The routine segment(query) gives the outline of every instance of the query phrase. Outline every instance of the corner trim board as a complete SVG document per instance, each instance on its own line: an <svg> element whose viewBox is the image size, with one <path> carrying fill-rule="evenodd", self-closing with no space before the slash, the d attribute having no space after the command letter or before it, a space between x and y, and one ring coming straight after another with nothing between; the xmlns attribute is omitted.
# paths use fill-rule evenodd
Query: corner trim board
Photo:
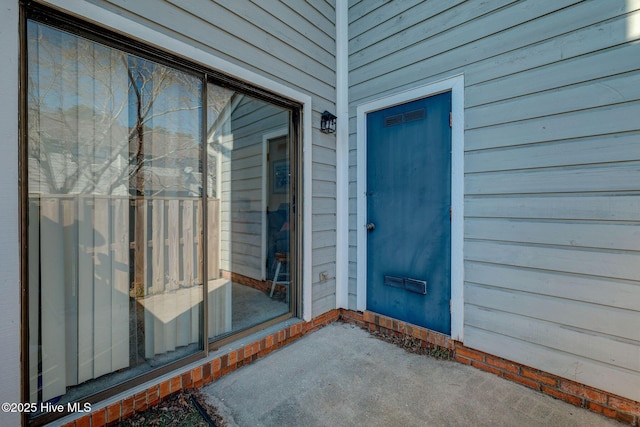
<svg viewBox="0 0 640 427"><path fill-rule="evenodd" d="M336 6L336 105L337 123L336 146L336 308L348 308L349 300L349 274L348 270L349 232L349 125L348 102L348 7L347 1L337 1Z"/></svg>

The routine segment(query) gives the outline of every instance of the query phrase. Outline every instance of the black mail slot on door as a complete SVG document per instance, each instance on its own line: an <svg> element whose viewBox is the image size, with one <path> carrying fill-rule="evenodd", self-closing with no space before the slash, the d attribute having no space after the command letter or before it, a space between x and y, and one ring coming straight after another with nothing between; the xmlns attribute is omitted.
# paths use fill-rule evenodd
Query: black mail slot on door
<svg viewBox="0 0 640 427"><path fill-rule="evenodd" d="M387 286L403 289L407 291L416 293L426 295L427 291L427 283L426 281L408 278L403 278L392 276L384 275L384 285Z"/></svg>

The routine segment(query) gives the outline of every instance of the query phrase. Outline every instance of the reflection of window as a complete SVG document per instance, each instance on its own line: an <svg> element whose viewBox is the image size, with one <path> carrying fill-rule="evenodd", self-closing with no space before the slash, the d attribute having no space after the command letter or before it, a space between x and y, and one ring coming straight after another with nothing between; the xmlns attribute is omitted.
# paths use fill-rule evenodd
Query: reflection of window
<svg viewBox="0 0 640 427"><path fill-rule="evenodd" d="M30 402L65 402L77 400L130 380L138 382L141 375L201 352L205 344L291 313L291 304L269 298L259 289L268 287L260 275L262 259L262 134L274 127L290 129L292 110L215 83L202 72L153 59L152 55L120 50L55 28L55 13L47 11L47 24L39 23L38 10L30 10L27 29L26 136L27 199L28 293L28 362L26 368ZM280 198L289 203L289 162L277 171ZM292 149L288 139L283 149L287 153Z"/></svg>

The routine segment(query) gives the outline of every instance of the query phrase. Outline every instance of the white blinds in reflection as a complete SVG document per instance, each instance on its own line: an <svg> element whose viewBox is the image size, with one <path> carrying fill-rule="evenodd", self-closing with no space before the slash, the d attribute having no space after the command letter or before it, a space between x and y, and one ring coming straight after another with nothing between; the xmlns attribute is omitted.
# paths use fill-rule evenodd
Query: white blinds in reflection
<svg viewBox="0 0 640 427"><path fill-rule="evenodd" d="M43 402L66 393L66 388L129 367L140 366L139 373L184 356L202 347L202 255L203 251L201 150L202 138L202 81L197 77L157 63L112 49L40 24L29 22L28 104L29 278L29 347L30 399ZM231 328L222 321L222 330Z"/></svg>

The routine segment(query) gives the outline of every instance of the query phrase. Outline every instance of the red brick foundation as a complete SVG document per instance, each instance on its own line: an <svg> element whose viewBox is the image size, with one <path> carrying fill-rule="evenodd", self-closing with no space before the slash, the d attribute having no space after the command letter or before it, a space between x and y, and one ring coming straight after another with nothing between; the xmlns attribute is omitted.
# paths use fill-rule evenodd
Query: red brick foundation
<svg viewBox="0 0 640 427"><path fill-rule="evenodd" d="M261 291L267 293L271 292L272 281L270 280L263 281L245 276L239 274L226 271L221 271L221 276L226 279L230 280L235 283L250 287ZM277 284L275 288L275 292L283 292L287 291L287 287Z"/></svg>
<svg viewBox="0 0 640 427"><path fill-rule="evenodd" d="M111 425L159 403L172 394L182 390L201 387L294 341L303 336L338 320L356 325L368 331L399 337L410 337L421 340L424 348L436 348L445 349L451 352L455 361L483 370L572 404L601 414L633 426L638 426L640 415L640 403L599 390L495 356L469 348L443 334L370 312L358 312L341 309L334 309L319 316L308 322L301 322L276 332L236 350L216 358L188 371L177 374L171 378L104 408L98 409L65 425L65 427L98 426Z"/></svg>

